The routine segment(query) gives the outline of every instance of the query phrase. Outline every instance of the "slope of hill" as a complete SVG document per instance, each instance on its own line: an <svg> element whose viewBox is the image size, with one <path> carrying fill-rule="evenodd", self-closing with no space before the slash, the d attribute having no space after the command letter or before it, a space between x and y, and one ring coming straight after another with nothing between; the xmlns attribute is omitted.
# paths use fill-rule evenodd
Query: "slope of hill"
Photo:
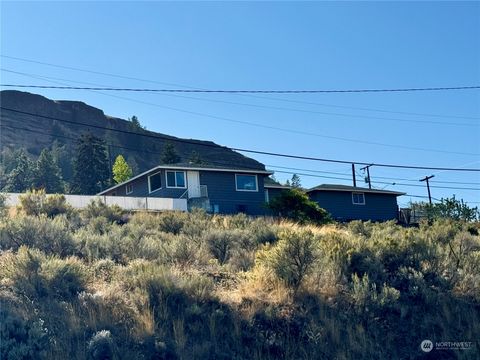
<svg viewBox="0 0 480 360"><path fill-rule="evenodd" d="M68 151L72 154L76 142L69 138L78 138L80 134L89 132L103 139L110 144L110 155L113 160L120 153L138 165L137 171L141 172L159 164L161 152L165 143L170 142L174 145L182 161L188 161L193 152L197 153L203 162L220 165L234 164L238 168L265 169L262 164L252 159L210 141L205 141L190 139L186 143L178 140L186 140L151 131L135 128L130 121L105 115L102 110L78 101L55 101L39 95L26 92L8 91L0 91L0 102L2 107L19 110L25 112L45 116L41 117L1 110L0 115L1 130L0 135L0 150L7 148L13 149L24 148L36 158L43 148L50 147L55 140L67 146ZM132 131L155 136L161 136L161 139L113 131L53 120L45 117L67 120L73 122L85 123L95 126L101 126L123 131Z"/></svg>

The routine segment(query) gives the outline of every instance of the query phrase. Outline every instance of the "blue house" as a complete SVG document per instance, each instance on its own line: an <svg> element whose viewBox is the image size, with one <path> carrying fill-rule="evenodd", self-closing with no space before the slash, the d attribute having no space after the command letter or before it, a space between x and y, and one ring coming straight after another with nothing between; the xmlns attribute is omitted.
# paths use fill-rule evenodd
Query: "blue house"
<svg viewBox="0 0 480 360"><path fill-rule="evenodd" d="M381 221L394 220L398 219L398 212L397 197L406 194L401 192L390 191L340 185L323 184L306 191L310 198L331 214L334 219L339 221L362 220Z"/></svg>
<svg viewBox="0 0 480 360"><path fill-rule="evenodd" d="M170 198L183 198L188 200L188 208L199 207L213 213L232 214L242 212L251 215L262 215L266 213L265 204L268 200L270 186L274 186L273 192L276 188L276 184L265 184L265 179L274 172L260 169L250 169L219 167L208 165L184 164L174 164L157 166L124 182L103 191L97 195Z"/></svg>

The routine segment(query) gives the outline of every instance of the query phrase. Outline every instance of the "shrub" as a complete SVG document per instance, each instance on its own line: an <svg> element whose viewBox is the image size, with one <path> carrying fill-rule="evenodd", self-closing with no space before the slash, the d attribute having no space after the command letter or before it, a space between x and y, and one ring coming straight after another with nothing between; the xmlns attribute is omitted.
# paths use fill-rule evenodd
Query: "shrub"
<svg viewBox="0 0 480 360"><path fill-rule="evenodd" d="M95 360L109 360L114 359L114 342L110 331L106 330L102 330L95 333L92 337L88 343L88 352L90 359Z"/></svg>
<svg viewBox="0 0 480 360"><path fill-rule="evenodd" d="M44 321L35 314L34 306L23 300L12 292L5 290L0 290L0 297L0 359L20 360L27 359L46 359L49 347L49 338L48 330L44 325Z"/></svg>
<svg viewBox="0 0 480 360"><path fill-rule="evenodd" d="M161 248L161 255L157 256L163 258L167 264L176 264L181 266L204 265L208 262L208 259L203 248L184 235L179 235L171 238L169 241L165 241L159 242L159 238L155 239L156 246ZM154 239L150 239L150 244Z"/></svg>
<svg viewBox="0 0 480 360"><path fill-rule="evenodd" d="M48 217L54 217L61 214L65 214L70 215L74 211L72 207L66 203L66 199L64 195L58 194L47 195L44 189L36 190L29 191L25 194L20 195L19 199L20 201L19 210L24 212L27 215L36 216L45 215Z"/></svg>
<svg viewBox="0 0 480 360"><path fill-rule="evenodd" d="M318 248L314 234L309 230L300 232L292 231L285 231L281 234L278 242L269 252L266 259L267 266L272 269L276 276L283 281L294 290L295 294L305 278L312 269L315 262L319 257Z"/></svg>
<svg viewBox="0 0 480 360"><path fill-rule="evenodd" d="M124 210L117 205L113 205L109 206L103 203L100 199L96 199L91 201L86 208L82 212L83 217L86 222L99 217L104 217L110 222L114 222L120 224L125 222L124 214L125 214Z"/></svg>
<svg viewBox="0 0 480 360"><path fill-rule="evenodd" d="M1 219L5 216L6 216L7 211L6 204L6 195L2 193L0 193L0 219Z"/></svg>
<svg viewBox="0 0 480 360"><path fill-rule="evenodd" d="M377 291L377 286L375 283L371 283L367 274L363 275L360 279L355 273L352 277L351 297L354 307L355 305L357 311L361 314L365 314L371 312L381 311L385 307L393 307L398 299L400 298L400 291L392 287L390 287L385 284L384 283L380 291Z"/></svg>
<svg viewBox="0 0 480 360"><path fill-rule="evenodd" d="M179 234L183 227L187 219L187 215L183 212L171 211L161 213L157 220L158 224L160 230L165 232L175 234Z"/></svg>
<svg viewBox="0 0 480 360"><path fill-rule="evenodd" d="M253 244L259 245L269 243L276 243L278 236L278 230L279 232L278 226L272 223L273 222L268 222L262 219L257 219L251 223L247 228L251 238Z"/></svg>
<svg viewBox="0 0 480 360"><path fill-rule="evenodd" d="M7 249L17 249L23 245L36 248L43 251L48 254L55 254L61 256L73 255L76 250L76 245L71 235L71 231L67 220L62 217L58 217L52 220L43 216L38 217L26 216L21 217L16 217L3 224L0 224L0 248L4 250Z"/></svg>
<svg viewBox="0 0 480 360"><path fill-rule="evenodd" d="M46 286L52 294L54 296L65 301L71 301L76 298L78 293L84 291L88 280L86 267L76 258L58 259L60 258L51 257L42 262L40 275L41 275Z"/></svg>
<svg viewBox="0 0 480 360"><path fill-rule="evenodd" d="M4 284L10 284L12 288L15 292L26 296L32 299L38 298L46 295L48 291L40 274L41 269L41 265L45 258L44 254L37 250L31 250L24 246L19 248L18 253L8 252L3 252L0 256L0 278Z"/></svg>
<svg viewBox="0 0 480 360"><path fill-rule="evenodd" d="M230 258L235 248L244 248L248 249L252 247L251 239L248 232L240 230L227 230L217 229L208 231L204 236L205 242L212 256L219 261L221 265L225 264Z"/></svg>

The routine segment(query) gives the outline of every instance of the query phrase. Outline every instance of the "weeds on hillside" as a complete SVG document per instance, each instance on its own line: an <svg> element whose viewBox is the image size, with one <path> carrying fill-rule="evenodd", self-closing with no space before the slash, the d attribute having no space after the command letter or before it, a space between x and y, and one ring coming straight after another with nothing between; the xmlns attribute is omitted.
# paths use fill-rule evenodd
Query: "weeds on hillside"
<svg viewBox="0 0 480 360"><path fill-rule="evenodd" d="M352 222L347 225L306 226L246 216L211 216L199 211L190 213L128 214L96 202L81 212L70 209L54 213L21 211L15 217L3 217L0 223L0 357L11 359L129 359L307 359L330 358L360 359L383 358L402 359L422 356L419 345L425 337L434 341L474 341L470 350L442 352L442 356L465 359L479 356L478 335L480 331L480 240L476 224L447 220L421 224L419 228L404 228L391 223Z"/></svg>

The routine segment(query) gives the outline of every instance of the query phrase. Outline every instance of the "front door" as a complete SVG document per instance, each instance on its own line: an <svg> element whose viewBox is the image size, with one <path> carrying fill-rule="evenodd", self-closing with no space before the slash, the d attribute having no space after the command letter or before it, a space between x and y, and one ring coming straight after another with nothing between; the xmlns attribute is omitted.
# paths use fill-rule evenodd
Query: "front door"
<svg viewBox="0 0 480 360"><path fill-rule="evenodd" d="M201 196L200 186L199 173L198 171L187 171L188 194L189 199L190 198L197 198Z"/></svg>

